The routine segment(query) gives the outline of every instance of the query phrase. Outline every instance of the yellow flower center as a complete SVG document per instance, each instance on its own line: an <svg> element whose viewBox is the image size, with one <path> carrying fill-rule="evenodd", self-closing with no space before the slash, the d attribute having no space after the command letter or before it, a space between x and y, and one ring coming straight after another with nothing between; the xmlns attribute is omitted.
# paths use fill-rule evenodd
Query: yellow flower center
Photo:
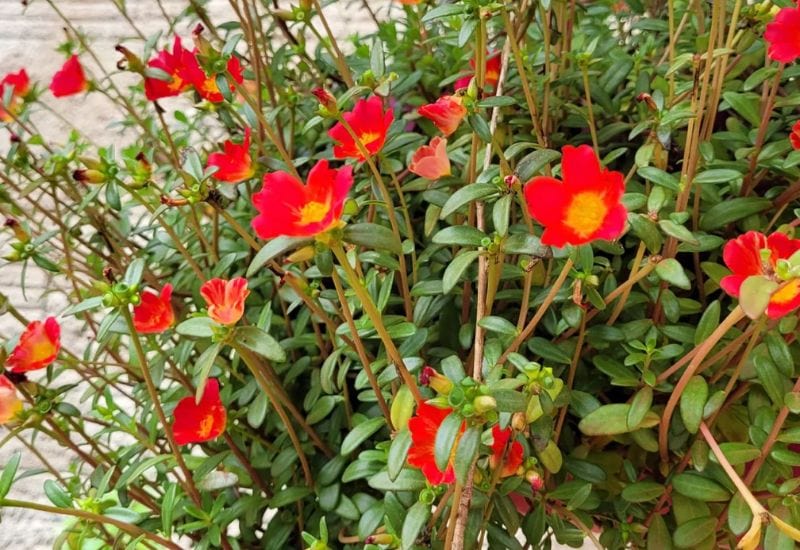
<svg viewBox="0 0 800 550"><path fill-rule="evenodd" d="M770 301L773 303L782 304L790 301L794 299L800 291L800 279L794 279L778 290L773 294Z"/></svg>
<svg viewBox="0 0 800 550"><path fill-rule="evenodd" d="M202 87L205 92L209 94L214 94L219 93L219 89L216 83L216 78L208 78L203 82Z"/></svg>
<svg viewBox="0 0 800 550"><path fill-rule="evenodd" d="M199 425L197 429L198 433L196 434L201 438L205 438L209 436L213 427L213 419L209 414L201 420Z"/></svg>
<svg viewBox="0 0 800 550"><path fill-rule="evenodd" d="M592 234L600 228L608 212L608 208L605 203L601 194L596 192L586 191L575 195L567 209L565 223L569 227L578 235L585 238Z"/></svg>
<svg viewBox="0 0 800 550"><path fill-rule="evenodd" d="M376 132L366 132L359 135L359 140L362 145L366 146L372 143L377 140L380 136L380 134Z"/></svg>
<svg viewBox="0 0 800 550"><path fill-rule="evenodd" d="M315 201L311 201L302 207L300 211L300 223L305 225L319 222L324 219L330 208L328 204Z"/></svg>
<svg viewBox="0 0 800 550"><path fill-rule="evenodd" d="M173 74L170 82L167 86L170 90L175 91L180 90L183 86L184 82L182 78L176 74Z"/></svg>

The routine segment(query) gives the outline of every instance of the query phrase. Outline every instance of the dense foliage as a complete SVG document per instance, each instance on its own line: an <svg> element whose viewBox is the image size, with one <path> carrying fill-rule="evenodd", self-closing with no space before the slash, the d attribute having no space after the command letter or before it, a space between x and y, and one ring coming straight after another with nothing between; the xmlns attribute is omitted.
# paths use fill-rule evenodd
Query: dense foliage
<svg viewBox="0 0 800 550"><path fill-rule="evenodd" d="M20 321L13 334L1 334L0 419L8 430L1 443L21 438L31 456L11 458L0 476L0 507L23 507L69 517L58 545L71 548L480 548L549 548L553 542L609 548L792 548L800 538L800 383L797 370L800 261L796 201L800 196L800 129L797 124L800 8L730 1L394 1L303 0L288 8L266 1L231 0L227 19L218 20L192 0L179 19L164 21L163 33L132 38L119 45L118 71L102 73L91 40L60 11L69 36L64 67L47 82L34 82L23 68L3 78L0 114L9 139L0 159L0 211L6 219L3 270L19 269L20 285L0 292L3 313ZM62 142L51 138L38 117L68 96L95 94L115 102L126 147L75 128ZM26 275L36 269L51 273L50 291L66 294L71 307L28 320L17 308L26 302ZM13 498L21 462L40 465L48 505ZM335 10L359 10L378 31L343 40L327 19ZM57 469L36 445L53 438L74 461L67 471ZM70 338L76 323L86 338ZM111 1L125 17L125 2Z"/></svg>

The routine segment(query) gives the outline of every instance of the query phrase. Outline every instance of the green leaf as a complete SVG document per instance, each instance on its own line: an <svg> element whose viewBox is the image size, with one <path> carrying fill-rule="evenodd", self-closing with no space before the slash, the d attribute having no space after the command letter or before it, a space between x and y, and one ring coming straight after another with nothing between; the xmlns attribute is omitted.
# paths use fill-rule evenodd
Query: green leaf
<svg viewBox="0 0 800 550"><path fill-rule="evenodd" d="M237 328L234 334L234 338L237 343L262 356L272 361L279 362L286 362L286 356L285 352L278 342L269 334L257 327L253 326L242 326Z"/></svg>
<svg viewBox="0 0 800 550"><path fill-rule="evenodd" d="M728 102L735 112L741 116L754 127L758 127L761 123L760 108L760 96L754 93L723 92L723 99Z"/></svg>
<svg viewBox="0 0 800 550"><path fill-rule="evenodd" d="M702 502L727 502L731 497L730 492L715 481L701 475L693 473L683 473L675 476L672 481L674 490L683 495Z"/></svg>
<svg viewBox="0 0 800 550"><path fill-rule="evenodd" d="M560 152L548 149L540 149L530 153L521 159L517 165L517 173L520 179L523 183L528 182L534 176L540 173L545 166L553 162L561 157Z"/></svg>
<svg viewBox="0 0 800 550"><path fill-rule="evenodd" d="M56 507L63 508L70 508L72 505L72 498L66 490L53 480L48 479L44 483L44 491L48 498Z"/></svg>
<svg viewBox="0 0 800 550"><path fill-rule="evenodd" d="M471 226L463 225L447 227L441 230L434 235L432 239L433 243L447 245L473 246L477 247L481 246L482 240L488 236L481 231Z"/></svg>
<svg viewBox="0 0 800 550"><path fill-rule="evenodd" d="M755 275L747 278L742 284L740 288L739 302L746 315L752 319L758 319L766 310L768 306L772 295L779 286L777 282L768 279L761 275Z"/></svg>
<svg viewBox="0 0 800 550"><path fill-rule="evenodd" d="M395 437L390 447L387 459L387 472L391 481L395 481L402 470L405 464L408 452L412 443L410 431L407 429L402 429Z"/></svg>
<svg viewBox="0 0 800 550"><path fill-rule="evenodd" d="M700 424L703 418L703 412L708 396L709 390L708 385L704 377L697 375L689 380L680 398L680 411L684 424L689 432L693 434L697 432Z"/></svg>
<svg viewBox="0 0 800 550"><path fill-rule="evenodd" d="M641 481L629 485L624 488L621 494L622 498L629 502L636 503L641 503L650 501L660 497L664 492L664 486L658 483L649 481Z"/></svg>
<svg viewBox="0 0 800 550"><path fill-rule="evenodd" d="M392 491L418 491L426 487L427 482L424 476L419 470L406 468L402 470L395 480L391 480L385 470L377 473L368 480L369 486L376 490L385 492Z"/></svg>
<svg viewBox="0 0 800 550"><path fill-rule="evenodd" d="M673 258L667 258L660 261L656 266L655 270L657 274L662 280L680 288L688 290L691 289L691 283L679 261Z"/></svg>
<svg viewBox="0 0 800 550"><path fill-rule="evenodd" d="M517 333L517 329L515 325L503 317L495 316L487 316L478 321L478 325L488 331L510 336L515 336Z"/></svg>
<svg viewBox="0 0 800 550"><path fill-rule="evenodd" d="M517 100L513 97L509 96L490 96L490 97L483 99L478 102L478 107L483 108L503 107L510 106L518 104Z"/></svg>
<svg viewBox="0 0 800 550"><path fill-rule="evenodd" d="M120 506L111 506L103 511L103 515L129 524L137 524L147 517L146 513L139 512Z"/></svg>
<svg viewBox="0 0 800 550"><path fill-rule="evenodd" d="M456 286L464 273L468 268L480 255L480 251L470 250L461 253L454 258L447 266L443 274L442 285L442 293L447 294Z"/></svg>
<svg viewBox="0 0 800 550"><path fill-rule="evenodd" d="M477 114L468 115L467 120L470 126L480 139L486 143L491 143L492 139L492 134L489 125L481 115Z"/></svg>
<svg viewBox="0 0 800 550"><path fill-rule="evenodd" d="M657 253L661 250L663 239L654 221L645 215L632 212L628 214L628 220L631 225L632 231L634 235L640 238L650 252Z"/></svg>
<svg viewBox="0 0 800 550"><path fill-rule="evenodd" d="M503 251L508 254L524 254L536 257L545 257L548 252L548 247L541 244L540 238L530 234L524 233L513 234L506 238L503 244Z"/></svg>
<svg viewBox="0 0 800 550"><path fill-rule="evenodd" d="M761 453L760 449L746 443L738 442L722 442L719 446L729 463L735 465L744 464L759 457ZM712 453L710 457L713 462L718 462L716 456Z"/></svg>
<svg viewBox="0 0 800 550"><path fill-rule="evenodd" d="M668 219L659 220L658 224L664 233L681 241L696 245L699 245L699 242L694 236L691 231L682 225L677 224Z"/></svg>
<svg viewBox="0 0 800 550"><path fill-rule="evenodd" d="M200 356L195 364L196 377L197 387L195 396L195 400L198 404L202 398L208 376L221 347L221 343L214 343L205 350Z"/></svg>
<svg viewBox="0 0 800 550"><path fill-rule="evenodd" d="M473 426L466 430L459 440L454 461L454 469L457 479L461 484L466 483L467 475L470 467L474 459L478 452L480 443L480 429Z"/></svg>
<svg viewBox="0 0 800 550"><path fill-rule="evenodd" d="M343 440L341 445L340 454L347 455L354 451L365 441L385 425L385 419L380 416L366 420L352 429Z"/></svg>
<svg viewBox="0 0 800 550"><path fill-rule="evenodd" d="M627 421L631 406L630 404L611 404L604 405L596 409L583 418L579 424L580 431L586 435L592 436L605 435L614 435L626 433L632 431ZM634 429L652 427L658 424L660 417L651 411L646 413L643 421Z"/></svg>
<svg viewBox="0 0 800 550"><path fill-rule="evenodd" d="M312 239L292 237L280 236L271 240L261 248L251 262L246 273L246 277L252 277L256 275L259 270L271 260L280 255L300 247L302 245L312 242Z"/></svg>
<svg viewBox="0 0 800 550"><path fill-rule="evenodd" d="M68 307L62 314L62 316L66 316L73 315L100 307L103 305L103 296L95 296L86 299L75 305Z"/></svg>
<svg viewBox="0 0 800 550"><path fill-rule="evenodd" d="M736 170L728 169L710 169L712 170L707 170L696 175L693 182L699 184L724 183L728 183L743 178L742 173Z"/></svg>
<svg viewBox="0 0 800 550"><path fill-rule="evenodd" d="M694 337L694 341L695 345L698 345L706 340L713 332L719 324L721 309L721 303L717 300L712 302L707 306L705 311L698 322Z"/></svg>
<svg viewBox="0 0 800 550"><path fill-rule="evenodd" d="M473 183L458 189L447 199L442 208L439 218L444 219L458 210L463 206L472 202L485 199L500 192L496 185L487 183Z"/></svg>
<svg viewBox="0 0 800 550"><path fill-rule="evenodd" d="M644 386L636 393L631 403L627 418L627 422L628 428L632 430L637 428L644 419L652 404L653 398L653 389L649 386Z"/></svg>
<svg viewBox="0 0 800 550"><path fill-rule="evenodd" d="M209 338L213 336L214 332L214 323L209 317L193 317L181 322L176 328L176 332L180 335L201 338Z"/></svg>
<svg viewBox="0 0 800 550"><path fill-rule="evenodd" d="M347 242L369 248L380 250L386 250L398 254L402 254L402 244L396 239L394 234L389 228L382 225L370 223L359 223L357 224L348 224L345 228L343 234L343 239Z"/></svg>
<svg viewBox="0 0 800 550"><path fill-rule="evenodd" d="M269 506L273 508L280 508L296 502L304 498L314 492L309 487L288 487L286 488L282 488L274 497L269 500Z"/></svg>
<svg viewBox="0 0 800 550"><path fill-rule="evenodd" d="M126 487L131 482L135 480L147 470L155 466L164 461L172 459L172 455L159 455L141 461L129 467L121 474L116 483L115 488L119 490Z"/></svg>
<svg viewBox="0 0 800 550"><path fill-rule="evenodd" d="M645 166L637 169L637 173L639 176L660 186L678 192L680 187L678 179L674 176L660 169L650 166Z"/></svg>
<svg viewBox="0 0 800 550"><path fill-rule="evenodd" d="M527 397L520 392L508 389L496 389L491 392L491 396L495 398L497 405L497 410L500 412L507 412L511 413L516 412L522 412L526 410L527 406Z"/></svg>
<svg viewBox="0 0 800 550"><path fill-rule="evenodd" d="M430 505L419 501L412 505L408 511L403 523L401 535L402 545L402 550L409 550L416 546L416 540L428 520L430 513Z"/></svg>
<svg viewBox="0 0 800 550"><path fill-rule="evenodd" d="M0 474L0 499L3 499L8 493L11 487L17 471L21 458L21 453L17 452L12 455L3 469L2 474Z"/></svg>
<svg viewBox="0 0 800 550"><path fill-rule="evenodd" d="M464 13L464 6L457 4L446 4L437 7L430 10L422 17L421 22L426 23L435 19Z"/></svg>
<svg viewBox="0 0 800 550"><path fill-rule="evenodd" d="M647 533L647 543L646 550L672 550L672 539L667 527L666 523L660 514L654 514L654 515Z"/></svg>
<svg viewBox="0 0 800 550"><path fill-rule="evenodd" d="M123 282L129 285L134 285L140 283L145 266L145 260L141 258L137 258L130 263L123 278Z"/></svg>
<svg viewBox="0 0 800 550"><path fill-rule="evenodd" d="M700 229L707 231L711 231L719 229L726 225L737 221L749 216L766 210L772 208L772 201L766 198L748 197L736 197L738 198L726 199L711 207L700 219Z"/></svg>
<svg viewBox="0 0 800 550"><path fill-rule="evenodd" d="M452 451L463 423L461 416L455 411L449 414L442 422L437 431L434 444L434 456L437 468L443 472L447 470Z"/></svg>
<svg viewBox="0 0 800 550"><path fill-rule="evenodd" d="M676 547L688 549L697 548L700 543L714 533L717 519L712 517L700 517L688 521L680 525L673 534L673 540Z"/></svg>

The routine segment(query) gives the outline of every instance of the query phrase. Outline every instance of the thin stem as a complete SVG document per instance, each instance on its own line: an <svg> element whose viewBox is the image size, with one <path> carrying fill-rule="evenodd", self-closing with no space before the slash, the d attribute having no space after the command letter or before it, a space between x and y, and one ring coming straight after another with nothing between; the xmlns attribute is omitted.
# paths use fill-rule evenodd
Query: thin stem
<svg viewBox="0 0 800 550"><path fill-rule="evenodd" d="M586 64L582 64L581 68L586 102L588 114L589 127L595 153L599 158L599 145L593 108L588 71L588 67Z"/></svg>

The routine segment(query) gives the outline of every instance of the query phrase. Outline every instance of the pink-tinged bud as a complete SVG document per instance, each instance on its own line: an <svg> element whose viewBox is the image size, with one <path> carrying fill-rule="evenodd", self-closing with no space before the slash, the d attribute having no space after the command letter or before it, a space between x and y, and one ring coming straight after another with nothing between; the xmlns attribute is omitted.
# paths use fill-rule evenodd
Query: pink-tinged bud
<svg viewBox="0 0 800 550"><path fill-rule="evenodd" d="M518 191L521 187L521 183L518 176L515 174L511 174L504 177L504 182L508 189L514 191Z"/></svg>
<svg viewBox="0 0 800 550"><path fill-rule="evenodd" d="M4 223L4 226L10 228L13 232L15 236L19 241L23 242L27 242L30 240L30 236L16 219L12 218L7 218Z"/></svg>
<svg viewBox="0 0 800 550"><path fill-rule="evenodd" d="M473 406L477 414L484 414L497 408L497 403L494 397L486 395L482 395L477 397L473 400Z"/></svg>
<svg viewBox="0 0 800 550"><path fill-rule="evenodd" d="M202 35L205 29L202 24L197 24L192 33L193 41L200 55L207 56L214 50L210 42Z"/></svg>
<svg viewBox="0 0 800 550"><path fill-rule="evenodd" d="M106 181L106 176L100 171L92 169L76 169L72 175L74 180L83 183L99 184Z"/></svg>
<svg viewBox="0 0 800 550"><path fill-rule="evenodd" d="M526 479L531 485L531 487L534 493L538 492L542 490L544 486L544 480L538 472L530 470L525 474Z"/></svg>
<svg viewBox="0 0 800 550"><path fill-rule="evenodd" d="M189 203L186 198L173 198L165 195L161 195L160 200L161 204L172 207L176 207L183 206Z"/></svg>
<svg viewBox="0 0 800 550"><path fill-rule="evenodd" d="M390 534L377 534L375 535L371 535L367 537L364 542L367 544L384 545L393 544L395 537Z"/></svg>
<svg viewBox="0 0 800 550"><path fill-rule="evenodd" d="M638 102L643 102L647 105L650 110L654 111L658 111L658 108L656 104L651 95L645 92L641 92L636 98Z"/></svg>
<svg viewBox="0 0 800 550"><path fill-rule="evenodd" d="M338 108L336 98L328 91L322 88L317 88L312 91L312 93L317 99L322 107L326 110L328 115L333 116L338 113Z"/></svg>
<svg viewBox="0 0 800 550"><path fill-rule="evenodd" d="M434 370L432 367L426 366L420 375L420 382L422 385L430 387L440 395L448 395L453 387L453 383L450 379Z"/></svg>
<svg viewBox="0 0 800 550"><path fill-rule="evenodd" d="M119 70L126 70L142 74L144 73L144 65L139 57L125 47L117 43L115 50L123 55L123 59L119 60L116 65Z"/></svg>

